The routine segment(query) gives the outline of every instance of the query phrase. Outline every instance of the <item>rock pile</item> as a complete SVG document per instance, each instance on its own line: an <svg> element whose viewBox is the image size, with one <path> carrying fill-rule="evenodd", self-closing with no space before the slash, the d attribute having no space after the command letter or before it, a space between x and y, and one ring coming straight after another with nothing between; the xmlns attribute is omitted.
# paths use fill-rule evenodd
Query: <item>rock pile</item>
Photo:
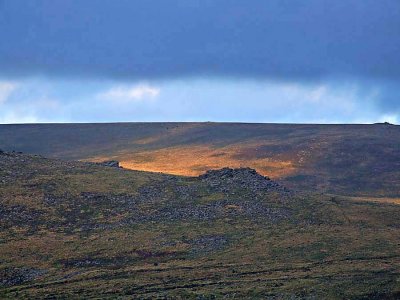
<svg viewBox="0 0 400 300"><path fill-rule="evenodd" d="M114 160L109 160L111 161L105 161L97 163L99 165L108 167L121 168L118 161Z"/></svg>
<svg viewBox="0 0 400 300"><path fill-rule="evenodd" d="M266 192L272 190L287 193L289 193L289 190L267 177L260 174L255 170L250 168L239 168L235 169L229 168L225 168L217 170L208 170L205 174L198 176L202 181L206 183L214 189L220 192L224 192L231 191L237 189L244 189L248 190L252 192Z"/></svg>

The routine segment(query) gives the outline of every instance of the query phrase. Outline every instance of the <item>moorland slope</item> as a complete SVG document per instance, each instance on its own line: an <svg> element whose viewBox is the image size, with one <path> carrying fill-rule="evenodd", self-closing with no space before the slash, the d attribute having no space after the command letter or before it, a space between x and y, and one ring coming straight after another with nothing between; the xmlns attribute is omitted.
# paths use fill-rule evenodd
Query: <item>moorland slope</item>
<svg viewBox="0 0 400 300"><path fill-rule="evenodd" d="M14 150L43 155L54 158L93 161L118 160L124 168L147 171L161 172L179 175L197 176L210 169L218 169L224 167L250 167L295 189L310 189L345 195L383 197L381 196L400 197L400 127L388 124L360 125L305 125L271 124L217 123L118 123L116 124L47 124L25 125L0 125L0 148L10 151Z"/></svg>
<svg viewBox="0 0 400 300"><path fill-rule="evenodd" d="M400 235L400 205L333 196L293 191L249 168L211 170L197 177L186 177L130 170L90 163L48 159L39 156L2 152L0 158L0 298L78 298L203 299L237 298L244 299L395 299L400 296Z"/></svg>

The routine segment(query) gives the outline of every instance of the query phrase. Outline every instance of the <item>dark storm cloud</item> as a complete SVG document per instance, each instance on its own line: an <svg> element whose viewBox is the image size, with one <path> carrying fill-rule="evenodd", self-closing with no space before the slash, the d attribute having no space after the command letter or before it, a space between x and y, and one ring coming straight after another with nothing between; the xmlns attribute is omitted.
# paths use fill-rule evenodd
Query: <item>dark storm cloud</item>
<svg viewBox="0 0 400 300"><path fill-rule="evenodd" d="M318 0L297 1L277 0L201 0L179 0L167 1L145 0L87 0L83 1L51 0L2 0L0 4L0 75L13 76L38 74L53 75L89 76L133 79L138 78L166 78L194 75L238 76L259 78L266 77L282 79L312 79L328 76L347 76L367 78L400 79L400 0L348 0L344 1Z"/></svg>

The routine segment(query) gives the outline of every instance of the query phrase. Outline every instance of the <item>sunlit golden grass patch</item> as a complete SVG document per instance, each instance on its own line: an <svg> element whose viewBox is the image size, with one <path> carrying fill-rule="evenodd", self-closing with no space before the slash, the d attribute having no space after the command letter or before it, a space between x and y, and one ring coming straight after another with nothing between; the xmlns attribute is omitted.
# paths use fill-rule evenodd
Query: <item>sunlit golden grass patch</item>
<svg viewBox="0 0 400 300"><path fill-rule="evenodd" d="M289 175L295 172L296 168L293 162L289 160L278 160L272 157L242 159L237 155L239 150L245 146L241 145L234 145L217 148L202 145L200 146L190 146L174 147L162 149L131 153L126 153L117 155L110 157L96 157L89 159L95 161L102 161L108 159L117 159L124 168L154 172L160 172L188 176L196 176L210 169L216 169L224 167L230 167L234 168L241 167L250 167L255 169L262 174L274 178L278 178Z"/></svg>

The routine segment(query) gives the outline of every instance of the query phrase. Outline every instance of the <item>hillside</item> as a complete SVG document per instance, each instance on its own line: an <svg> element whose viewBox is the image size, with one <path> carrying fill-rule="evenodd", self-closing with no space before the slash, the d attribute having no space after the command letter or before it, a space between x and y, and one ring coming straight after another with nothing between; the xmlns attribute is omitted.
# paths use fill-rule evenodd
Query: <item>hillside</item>
<svg viewBox="0 0 400 300"><path fill-rule="evenodd" d="M60 296L73 298L110 297L152 299L156 298L207 299L233 298L310 299L332 298L361 299L394 299L400 295L399 206L388 201L380 202L294 191L248 168L211 170L199 176L187 177L129 170L81 162L72 162L16 153L0 153L0 298L55 298Z"/></svg>
<svg viewBox="0 0 400 300"><path fill-rule="evenodd" d="M210 169L217 169L225 167L250 167L295 189L304 189L317 190L343 195L400 197L400 126L386 124L364 125L305 125L271 124L211 123L119 123L117 124L55 124L21 125L0 125L0 148L10 151L14 150L43 155L54 158L93 161L113 159L120 161L123 167L137 170L161 172L179 175L197 176Z"/></svg>

